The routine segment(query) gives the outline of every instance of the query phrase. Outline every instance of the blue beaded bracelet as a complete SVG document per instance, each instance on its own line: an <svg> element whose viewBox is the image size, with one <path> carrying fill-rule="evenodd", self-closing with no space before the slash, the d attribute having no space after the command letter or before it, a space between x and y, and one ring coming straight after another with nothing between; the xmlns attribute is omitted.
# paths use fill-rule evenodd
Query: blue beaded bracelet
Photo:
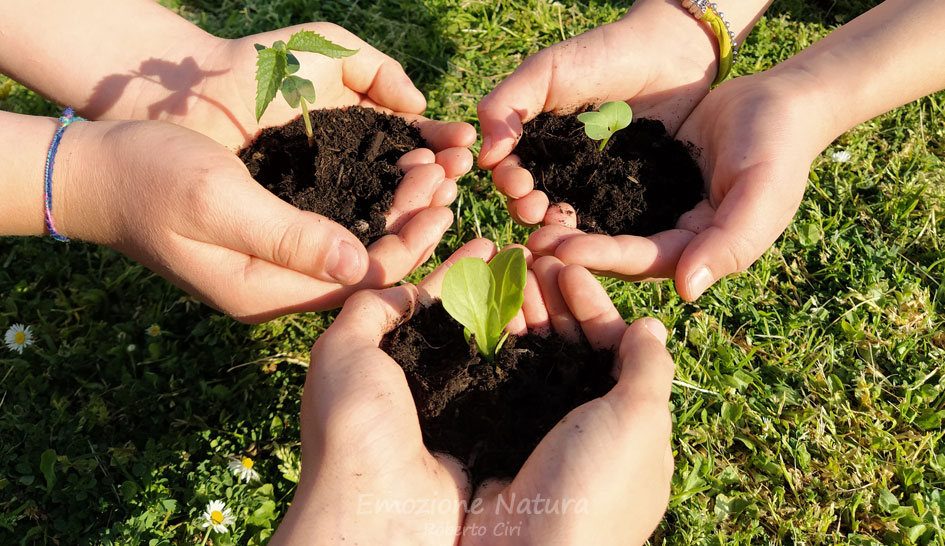
<svg viewBox="0 0 945 546"><path fill-rule="evenodd" d="M72 108L68 107L63 112L59 119L59 125L48 150L45 166L44 177L44 203L45 223L51 237L56 240L64 242L70 241L68 238L58 233L55 228L52 213L52 177L56 154L63 134L67 127L74 121L84 121L84 118L75 115Z"/></svg>

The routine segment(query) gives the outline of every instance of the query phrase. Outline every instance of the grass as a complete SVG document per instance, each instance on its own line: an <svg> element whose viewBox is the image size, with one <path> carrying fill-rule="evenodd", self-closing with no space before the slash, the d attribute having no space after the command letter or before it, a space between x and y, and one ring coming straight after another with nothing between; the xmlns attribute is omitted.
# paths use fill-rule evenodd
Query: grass
<svg viewBox="0 0 945 546"><path fill-rule="evenodd" d="M695 304L682 303L670 283L640 284L604 281L626 319L655 315L669 326L679 382L672 396L676 469L669 511L652 544L942 544L945 540L945 454L943 450L945 317L945 241L945 94L939 93L890 112L841 136L812 167L808 192L795 220L773 248L744 274L724 279ZM203 540L199 517L209 499L225 499L239 521L231 534L214 536L214 543L263 544L287 507L298 475L298 406L309 345L331 321L332 313L294 315L257 326L240 325L206 308L140 266L107 249L79 243L3 238L0 245L0 331L17 322L30 324L38 341L21 356L0 350L0 544L191 544ZM475 102L533 51L619 16L628 2L508 0L325 0L171 0L164 3L215 34L232 37L310 20L337 21L402 62L429 98L431 117L475 121ZM737 75L762 70L810 44L863 9L869 2L780 0L745 43ZM502 243L525 240L528 231L510 222L487 174L476 170L462 180L456 222L430 262L410 278L418 279L462 242L480 234ZM57 109L9 80L0 78L0 109L50 116ZM225 468L228 455L252 455L262 483L238 484ZM831 151L849 150L851 162L833 162ZM155 338L144 331L154 323L162 329Z"/></svg>

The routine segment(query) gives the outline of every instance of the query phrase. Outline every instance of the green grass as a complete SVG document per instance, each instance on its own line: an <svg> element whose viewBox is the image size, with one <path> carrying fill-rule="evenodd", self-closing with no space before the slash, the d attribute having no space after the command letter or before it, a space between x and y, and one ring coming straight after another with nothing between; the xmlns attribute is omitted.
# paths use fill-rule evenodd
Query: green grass
<svg viewBox="0 0 945 546"><path fill-rule="evenodd" d="M676 470L669 513L651 541L655 544L943 544L945 501L945 454L943 450L945 317L945 240L945 94L940 93L888 113L841 136L812 167L809 189L796 219L773 248L744 274L725 279L694 304L682 303L670 283L638 284L604 281L626 319L655 315L669 325L679 381L672 397ZM208 499L223 498L238 516L234 532L214 539L216 543L262 544L283 515L298 477L298 403L310 344L331 321L332 313L295 315L257 326L243 326L204 307L142 267L109 250L79 243L0 238L0 332L16 321L32 325L38 343L19 356L0 348L0 544L190 544L203 539L197 520ZM402 62L429 98L430 117L475 121L475 102L533 51L619 16L628 2L507 0L363 0L354 2L293 0L192 0L164 2L213 33L231 37L311 20L337 21ZM745 43L737 75L765 69L816 40L875 1L778 1ZM456 221L431 262L410 278L418 279L462 242L481 234L502 243L525 240L528 231L510 222L487 174L476 170L462 180ZM0 77L0 109L50 116L55 107ZM255 457L262 484L238 485L225 469L226 456L243 453ZM850 151L849 164L829 160L834 150ZM144 329L158 323L163 333L152 339Z"/></svg>

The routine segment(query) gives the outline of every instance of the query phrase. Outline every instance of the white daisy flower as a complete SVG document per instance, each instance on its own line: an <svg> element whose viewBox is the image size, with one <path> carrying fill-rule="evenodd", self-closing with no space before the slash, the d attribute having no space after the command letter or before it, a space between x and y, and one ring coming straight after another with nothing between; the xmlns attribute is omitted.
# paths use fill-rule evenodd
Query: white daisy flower
<svg viewBox="0 0 945 546"><path fill-rule="evenodd" d="M254 463L253 459L244 455L242 458L234 457L229 458L228 466L229 470L241 480L247 483L259 480L259 475L257 471L253 469Z"/></svg>
<svg viewBox="0 0 945 546"><path fill-rule="evenodd" d="M31 328L18 323L12 325L6 332L4 338L4 342L9 350L22 354L24 348L34 344Z"/></svg>
<svg viewBox="0 0 945 546"><path fill-rule="evenodd" d="M761 417L762 427L762 435L767 435L773 431L773 426L770 418L766 417Z"/></svg>
<svg viewBox="0 0 945 546"><path fill-rule="evenodd" d="M219 500L213 500L207 506L203 516L204 520L202 524L203 528L211 528L218 533L224 533L228 532L227 526L235 523L235 519L230 509L226 507L224 502Z"/></svg>
<svg viewBox="0 0 945 546"><path fill-rule="evenodd" d="M839 163L845 163L850 161L852 157L851 153L846 150L839 150L832 153L831 156L832 160Z"/></svg>
<svg viewBox="0 0 945 546"><path fill-rule="evenodd" d="M162 331L159 325L155 324L150 325L145 331L146 335L150 337L156 337L161 335Z"/></svg>

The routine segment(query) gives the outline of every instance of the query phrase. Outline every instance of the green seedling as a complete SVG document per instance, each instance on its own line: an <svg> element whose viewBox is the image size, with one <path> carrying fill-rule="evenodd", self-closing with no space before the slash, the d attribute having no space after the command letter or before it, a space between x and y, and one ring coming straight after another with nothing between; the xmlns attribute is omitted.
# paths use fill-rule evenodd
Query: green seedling
<svg viewBox="0 0 945 546"><path fill-rule="evenodd" d="M522 307L526 277L526 261L521 248L511 248L498 253L488 264L480 258L461 258L446 273L442 287L442 303L447 312L465 327L464 332L467 341L474 336L479 353L491 363L508 336L504 329Z"/></svg>
<svg viewBox="0 0 945 546"><path fill-rule="evenodd" d="M310 146L314 136L308 112L308 104L314 103L316 97L314 85L311 81L294 75L300 68L299 60L290 51L303 51L316 53L335 58L340 58L352 55L358 51L345 48L332 42L315 32L303 30L292 35L287 43L280 40L275 42L271 48L258 44L254 45L257 50L257 70L256 74L257 88L255 113L258 122L279 90L288 104L293 108L301 107L303 119Z"/></svg>
<svg viewBox="0 0 945 546"><path fill-rule="evenodd" d="M624 101L615 101L602 104L597 111L580 113L577 117L585 126L585 132L591 140L602 140L598 151L602 151L616 131L626 128L632 120L632 110Z"/></svg>

